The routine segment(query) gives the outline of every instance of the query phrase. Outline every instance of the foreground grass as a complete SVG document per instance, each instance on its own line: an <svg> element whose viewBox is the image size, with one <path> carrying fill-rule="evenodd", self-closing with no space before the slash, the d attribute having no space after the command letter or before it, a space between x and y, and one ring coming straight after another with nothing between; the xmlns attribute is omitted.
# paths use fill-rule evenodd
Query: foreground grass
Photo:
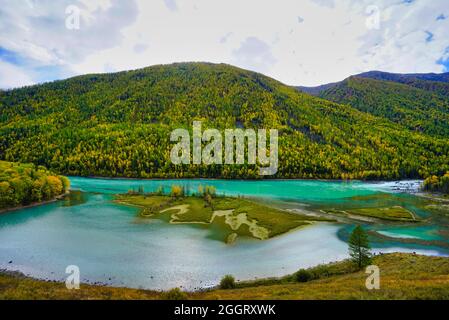
<svg viewBox="0 0 449 320"><path fill-rule="evenodd" d="M101 300L110 300L150 299L160 299L162 296L160 292L145 290L100 286L81 284L79 290L68 290L63 282L53 282L33 279L22 275L18 273L0 272L0 300L20 300L24 299L29 300L88 300L92 299Z"/></svg>
<svg viewBox="0 0 449 320"><path fill-rule="evenodd" d="M376 256L372 262L380 268L380 290L367 290L365 286L366 275L363 270L357 272L351 263L344 261L315 267L307 270L318 279L303 283L296 282L294 275L273 279L264 279L256 281L238 283L236 289L226 290L211 290L203 292L186 293L188 299L309 299L449 299L449 258L394 253ZM25 277L19 274L0 273L0 299L164 299L168 297L167 293L145 290L87 285L81 284L80 290L67 290L63 283L41 281Z"/></svg>
<svg viewBox="0 0 449 320"><path fill-rule="evenodd" d="M239 236L244 236L262 239L270 238L287 232L298 227L307 225L314 221L330 221L325 219L296 214L270 207L248 199L223 197L214 198L211 203L207 203L202 197L192 196L178 198L162 195L148 195L126 194L116 196L116 202L125 204L137 206L142 208L140 215L147 218L159 218L174 223L200 224L207 225L216 231L214 235L223 240L229 242Z"/></svg>
<svg viewBox="0 0 449 320"><path fill-rule="evenodd" d="M245 287L232 290L219 290L197 294L195 298L206 299L318 299L384 299L388 300L417 299L449 299L449 258L441 257L431 257L408 254L387 254L375 257L373 263L380 267L380 290L366 290L365 281L368 275L363 270L354 272L352 265L347 262L340 262L333 265L321 266L325 271L321 278L304 283L298 283L293 281L292 277L287 277L283 279L267 280L243 284Z"/></svg>

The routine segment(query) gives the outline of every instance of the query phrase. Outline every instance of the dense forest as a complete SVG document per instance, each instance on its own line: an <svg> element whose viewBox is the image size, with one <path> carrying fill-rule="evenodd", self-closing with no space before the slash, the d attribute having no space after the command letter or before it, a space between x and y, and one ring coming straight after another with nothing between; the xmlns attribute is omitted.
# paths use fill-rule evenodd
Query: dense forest
<svg viewBox="0 0 449 320"><path fill-rule="evenodd" d="M398 74L376 71L371 71L356 75L357 77L380 80L405 84L409 86L425 90L425 91L434 93L442 97L449 98L449 72L438 74L433 73L411 74Z"/></svg>
<svg viewBox="0 0 449 320"><path fill-rule="evenodd" d="M57 196L64 194L69 188L69 181L66 177L56 175L50 172L45 168L41 166L36 166L32 164L23 164L0 161L0 209L15 207L22 205L26 205L53 199Z"/></svg>
<svg viewBox="0 0 449 320"><path fill-rule="evenodd" d="M431 176L425 179L423 183L423 190L433 192L440 192L449 195L449 172L448 172L441 176Z"/></svg>
<svg viewBox="0 0 449 320"><path fill-rule="evenodd" d="M449 84L429 81L416 80L407 84L357 77L350 77L336 86L322 91L318 96L339 103L348 104L361 111L367 112L376 116L384 117L411 130L441 137L449 138ZM436 94L431 85L442 91L443 89L447 90L447 97L443 94ZM421 85L421 89L412 84ZM427 83L427 89L423 84Z"/></svg>
<svg viewBox="0 0 449 320"><path fill-rule="evenodd" d="M171 148L170 133L174 128L191 128L193 120L203 120L203 128L275 128L279 130L279 169L274 178L392 179L426 177L433 174L440 175L449 170L449 150L446 106L434 98L427 118L422 123L423 130L411 130L407 122L397 124L383 115L375 116L346 105L342 105L311 96L260 74L223 64L193 63L182 63L109 74L86 75L60 81L0 92L0 159L45 166L57 174L155 178L210 177L237 178L259 178L257 165L173 165L169 158ZM410 110L410 117L421 118L422 110ZM429 122L435 122L434 128L429 127Z"/></svg>

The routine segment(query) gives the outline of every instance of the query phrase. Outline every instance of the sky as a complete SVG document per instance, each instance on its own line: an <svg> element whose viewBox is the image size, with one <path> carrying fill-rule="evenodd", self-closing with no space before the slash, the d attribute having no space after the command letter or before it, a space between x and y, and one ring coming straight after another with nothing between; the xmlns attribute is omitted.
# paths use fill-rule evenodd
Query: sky
<svg viewBox="0 0 449 320"><path fill-rule="evenodd" d="M449 0L148 0L0 0L0 88L5 89L60 79L82 74L120 71L176 62L201 61L230 64L265 74L289 85L313 86L341 80L351 75L372 70L402 73L449 72Z"/></svg>

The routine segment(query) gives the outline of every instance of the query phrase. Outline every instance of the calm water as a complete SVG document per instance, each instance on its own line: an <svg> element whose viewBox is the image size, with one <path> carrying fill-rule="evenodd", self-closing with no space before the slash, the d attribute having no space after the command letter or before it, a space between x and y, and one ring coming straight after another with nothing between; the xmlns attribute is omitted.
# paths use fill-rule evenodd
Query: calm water
<svg viewBox="0 0 449 320"><path fill-rule="evenodd" d="M411 195L395 192L392 184L379 184L312 181L277 181L167 180L114 180L71 177L72 190L80 190L68 200L6 214L0 215L0 268L18 270L35 277L60 280L65 278L65 268L69 265L79 265L82 281L91 283L98 282L121 286L163 289L180 286L189 289L215 285L224 274L233 274L238 279L251 279L258 277L278 276L293 272L300 268L342 259L348 256L345 240L353 224L321 223L265 241L240 238L234 245L228 245L210 238L208 229L183 225L170 225L161 221L138 218L137 209L111 203L113 195L143 186L146 191L153 191L162 185L168 191L171 184L184 184L186 188L195 191L199 184L216 186L219 193L230 195L243 195L257 197L294 211L317 212L321 209L394 205L402 205L426 219L426 223L409 226L387 225L370 225L366 227L388 237L392 240L372 239L375 251L412 251L435 255L448 255L449 251L441 242L447 242L448 222L444 215L438 215L426 209L428 201ZM400 243L396 238L429 240L426 245L414 243Z"/></svg>

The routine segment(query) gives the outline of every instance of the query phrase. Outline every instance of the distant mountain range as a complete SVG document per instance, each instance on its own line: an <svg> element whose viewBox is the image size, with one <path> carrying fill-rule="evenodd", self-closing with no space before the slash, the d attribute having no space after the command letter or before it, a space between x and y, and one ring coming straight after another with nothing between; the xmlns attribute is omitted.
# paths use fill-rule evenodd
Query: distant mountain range
<svg viewBox="0 0 449 320"><path fill-rule="evenodd" d="M434 136L449 137L449 73L437 74L433 73L423 74L398 74L376 71L372 71L349 77L341 82L331 83L316 87L296 87L300 91L305 92L324 99L343 104L347 104L361 111L386 118L402 125L414 131L422 132Z"/></svg>
<svg viewBox="0 0 449 320"><path fill-rule="evenodd" d="M157 178L213 177L228 178L260 178L257 165L174 165L170 160L170 132L177 127L191 129L193 120L203 120L203 128L276 128L279 132L279 169L274 178L392 179L425 177L431 174L440 174L449 170L448 115L445 75L402 76L395 82L358 76L322 88L315 93L320 98L304 93L261 74L222 64L198 63L179 63L108 74L90 74L59 81L0 92L0 159L19 162L29 162L46 166L53 171L70 175ZM380 73L367 73L373 77L388 77Z"/></svg>

